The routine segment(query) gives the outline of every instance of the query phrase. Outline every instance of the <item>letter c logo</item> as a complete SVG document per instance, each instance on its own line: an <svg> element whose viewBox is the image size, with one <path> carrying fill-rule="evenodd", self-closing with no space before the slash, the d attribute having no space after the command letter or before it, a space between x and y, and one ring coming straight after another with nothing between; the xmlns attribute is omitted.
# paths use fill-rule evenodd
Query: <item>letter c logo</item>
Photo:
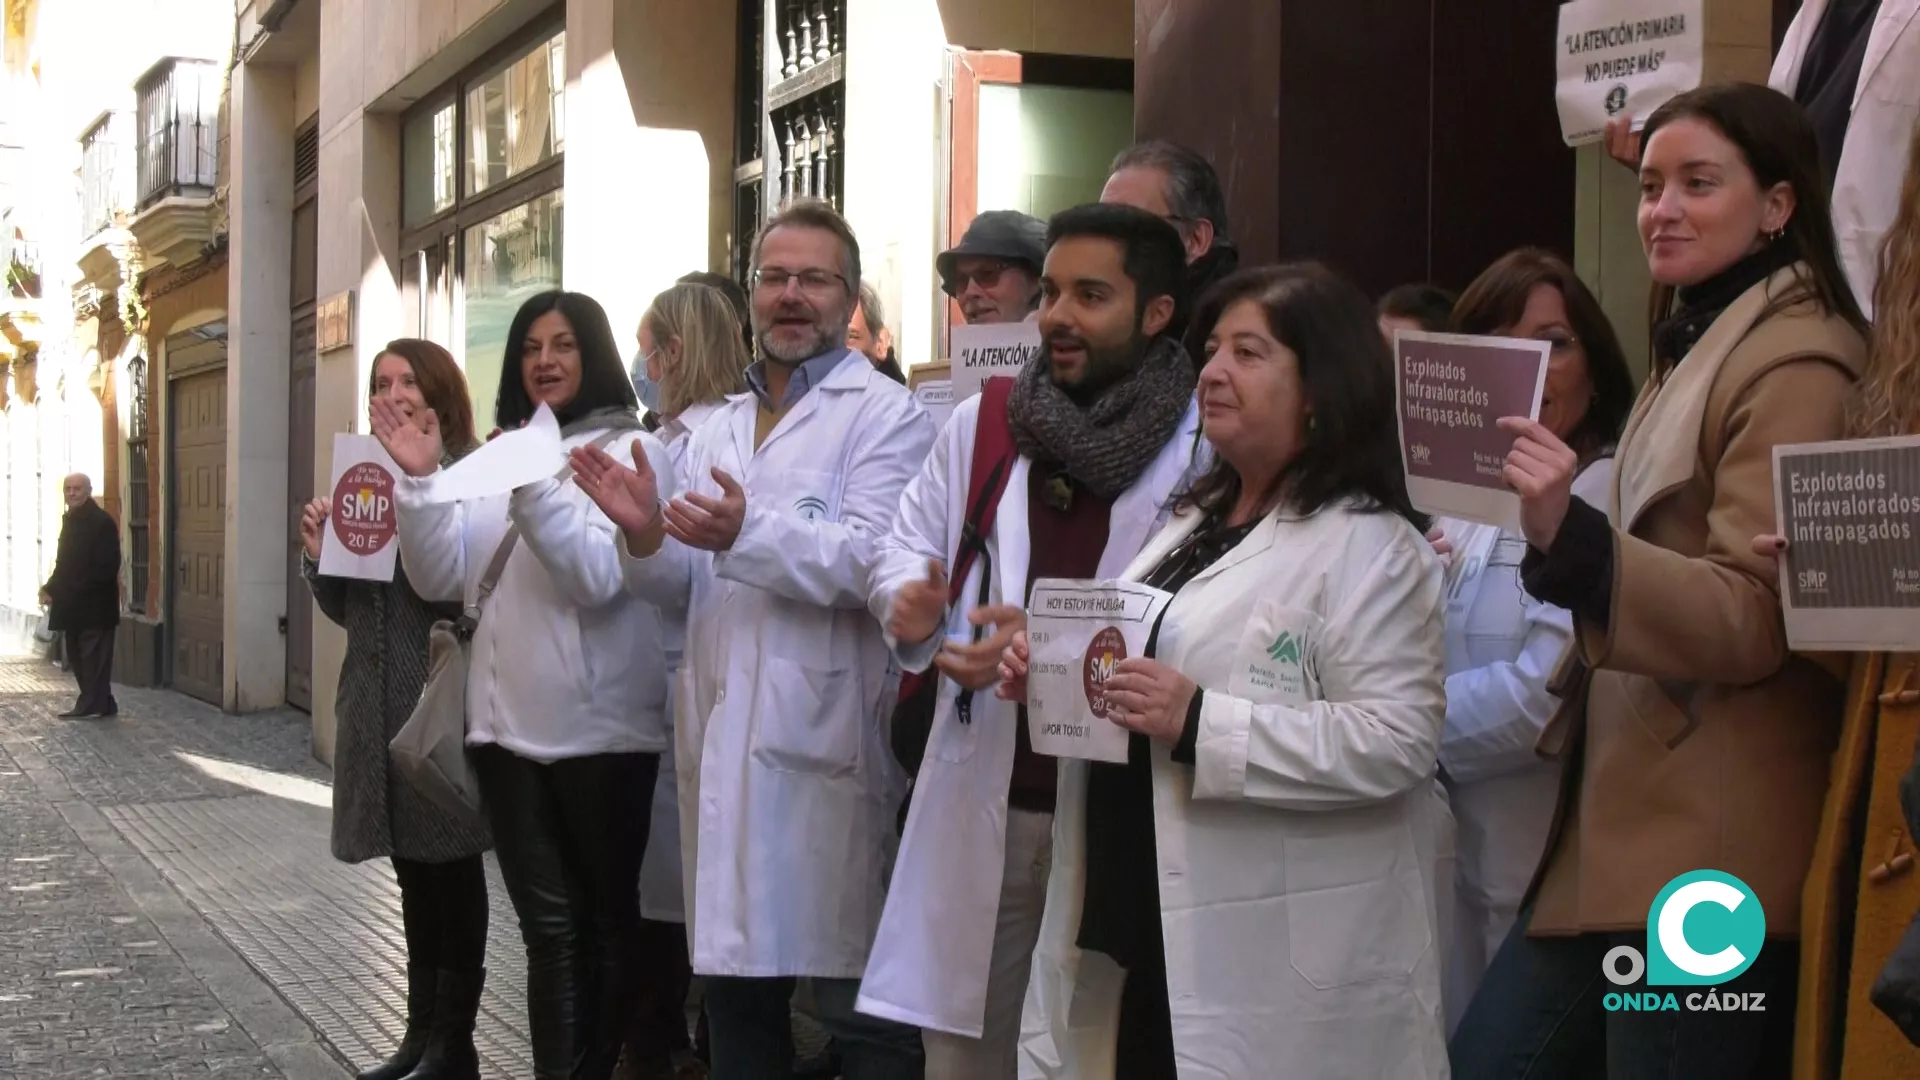
<svg viewBox="0 0 1920 1080"><path fill-rule="evenodd" d="M1705 977L1723 976L1744 964L1747 958L1733 944L1710 955L1695 951L1687 941L1684 928L1686 916L1699 904L1712 903L1736 912L1748 896L1740 890L1720 881L1701 880L1685 885L1669 896L1658 917L1658 936L1661 949L1675 966L1688 974Z"/></svg>

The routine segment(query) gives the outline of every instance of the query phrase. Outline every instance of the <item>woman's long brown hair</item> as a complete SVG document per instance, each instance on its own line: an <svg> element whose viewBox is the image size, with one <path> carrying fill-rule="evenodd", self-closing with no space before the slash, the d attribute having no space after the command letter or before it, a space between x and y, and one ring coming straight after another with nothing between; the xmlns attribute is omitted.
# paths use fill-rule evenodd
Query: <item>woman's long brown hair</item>
<svg viewBox="0 0 1920 1080"><path fill-rule="evenodd" d="M1880 436L1920 433L1920 127L1916 128L1911 142L1906 174L1897 215L1883 242L1867 366L1850 426L1855 435Z"/></svg>
<svg viewBox="0 0 1920 1080"><path fill-rule="evenodd" d="M463 373L448 351L436 343L422 339L401 338L387 342L381 354L394 354L408 362L427 405L437 414L444 448L451 456L459 457L477 447L473 410ZM369 377L369 396L377 392L378 361L378 356Z"/></svg>

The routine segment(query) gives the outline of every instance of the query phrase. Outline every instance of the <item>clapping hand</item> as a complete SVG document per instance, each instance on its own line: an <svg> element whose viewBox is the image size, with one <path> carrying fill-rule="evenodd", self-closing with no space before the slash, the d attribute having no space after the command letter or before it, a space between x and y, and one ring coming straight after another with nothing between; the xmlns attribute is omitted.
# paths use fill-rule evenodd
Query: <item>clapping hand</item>
<svg viewBox="0 0 1920 1080"><path fill-rule="evenodd" d="M1005 652L1014 639L1025 628L1025 613L1021 608L1005 605L978 607L968 614L968 623L978 627L993 627L994 631L976 643L944 645L934 660L934 666L962 687L974 691L986 690L997 682Z"/></svg>
<svg viewBox="0 0 1920 1080"><path fill-rule="evenodd" d="M896 595L889 610L887 632L895 641L905 644L913 644L925 641L938 631L946 613L950 590L941 561L929 559L927 577L907 582Z"/></svg>
<svg viewBox="0 0 1920 1080"><path fill-rule="evenodd" d="M683 499L677 499L667 505L664 515L667 533L688 547L715 552L724 552L731 549L743 528L747 502L746 492L731 475L716 467L710 473L723 492L718 499L691 492Z"/></svg>
<svg viewBox="0 0 1920 1080"><path fill-rule="evenodd" d="M426 477L437 471L443 456L443 444L437 416L431 408L422 412L417 423L392 402L384 398L373 398L370 403L370 416L373 433L395 463L411 477Z"/></svg>
<svg viewBox="0 0 1920 1080"><path fill-rule="evenodd" d="M586 446L574 449L569 458L577 486L629 537L630 546L660 518L659 484L643 446L636 440L632 445L632 467L623 464L600 447Z"/></svg>

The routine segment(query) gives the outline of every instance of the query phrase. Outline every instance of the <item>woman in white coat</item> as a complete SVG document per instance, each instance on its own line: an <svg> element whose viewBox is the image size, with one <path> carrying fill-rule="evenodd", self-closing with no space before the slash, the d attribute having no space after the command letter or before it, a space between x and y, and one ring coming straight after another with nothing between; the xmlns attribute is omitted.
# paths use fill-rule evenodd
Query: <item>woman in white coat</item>
<svg viewBox="0 0 1920 1080"><path fill-rule="evenodd" d="M468 651L467 736L502 869L527 949L529 1021L536 1077L605 1080L614 1069L639 990L639 881L658 761L667 744L666 675L660 618L653 607L628 593L614 545L612 524L571 481L554 478L519 487L510 495L442 503L434 494L441 453L437 421L414 424L382 401L374 402L373 430L405 473L396 494L401 554L423 599L484 604ZM671 477L665 445L640 431L633 391L602 307L581 294L548 292L525 301L509 330L495 414L499 428L520 428L542 405L554 411L568 447L620 443L622 455L644 454ZM480 586L504 541L513 544L494 592L482 598Z"/></svg>
<svg viewBox="0 0 1920 1080"><path fill-rule="evenodd" d="M744 372L750 360L738 317L728 297L716 287L685 280L655 296L636 330L639 355L631 372L637 397L658 423L653 433L664 442L676 472L680 472L693 434L721 408L728 395L746 392ZM690 1048L685 1009L692 975L687 940L680 827L698 815L681 811L675 755L698 750L677 743L661 760L640 887L646 989L625 1056L644 1075L669 1075L675 1060ZM669 718L674 714L686 631L684 611L662 611L669 688ZM674 720L675 735L691 728Z"/></svg>
<svg viewBox="0 0 1920 1080"><path fill-rule="evenodd" d="M1445 978L1449 1032L1458 1022L1490 961L1513 924L1527 886L1540 861L1558 795L1560 765L1535 753L1535 744L1559 703L1546 684L1572 638L1572 615L1527 596L1518 578L1525 538L1487 525L1443 518L1440 526L1454 547L1447 575L1447 716L1439 757L1457 828L1455 869L1452 914ZM1583 464L1574 488L1591 502L1599 500L1611 478L1611 453L1634 397L1632 378L1616 335L1599 303L1563 258L1541 249L1524 248L1494 261L1463 293L1451 317L1454 332L1546 341L1551 349L1539 420L1578 453Z"/></svg>
<svg viewBox="0 0 1920 1080"><path fill-rule="evenodd" d="M1062 764L1050 890L1023 1025L1021 1076L1082 1080L1313 1077L1426 1078L1447 1076L1434 901L1435 770L1442 719L1442 571L1407 497L1395 437L1390 366L1370 303L1357 289L1316 265L1246 270L1220 284L1193 324L1209 355L1198 385L1205 432L1219 459L1125 576L1174 593L1145 658L1123 660L1103 690L1118 722L1134 733L1127 765ZM1008 651L1002 695L1024 696L1024 640Z"/></svg>

